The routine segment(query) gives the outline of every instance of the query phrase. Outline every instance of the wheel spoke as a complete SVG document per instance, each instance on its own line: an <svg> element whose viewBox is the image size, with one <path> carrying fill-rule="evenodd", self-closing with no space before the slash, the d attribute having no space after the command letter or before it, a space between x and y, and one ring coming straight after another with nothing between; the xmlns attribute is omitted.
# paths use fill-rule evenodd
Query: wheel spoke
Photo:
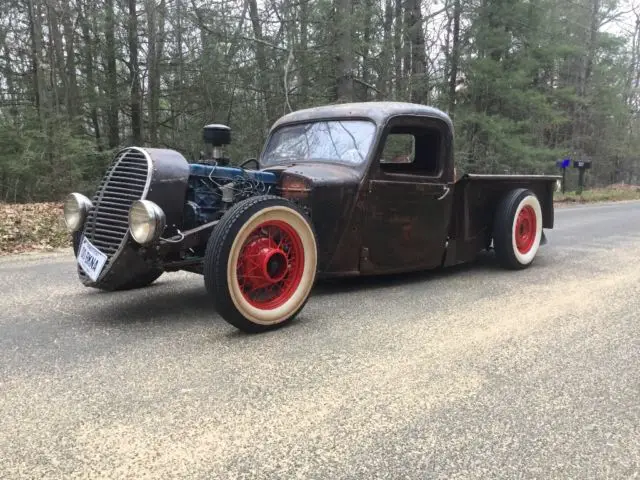
<svg viewBox="0 0 640 480"><path fill-rule="evenodd" d="M304 265L304 253L302 241L295 229L283 221L276 220L263 223L254 229L244 243L239 254L237 268L237 276L241 291L245 298L255 307L263 309L277 308L291 298L301 282Z"/></svg>

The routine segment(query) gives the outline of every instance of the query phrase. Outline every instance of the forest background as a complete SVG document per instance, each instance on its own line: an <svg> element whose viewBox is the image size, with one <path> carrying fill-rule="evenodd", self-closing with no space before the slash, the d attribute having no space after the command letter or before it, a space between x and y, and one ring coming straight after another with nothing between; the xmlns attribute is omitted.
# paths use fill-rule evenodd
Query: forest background
<svg viewBox="0 0 640 480"><path fill-rule="evenodd" d="M454 120L457 171L505 173L556 173L555 160L568 157L594 162L587 178L589 186L640 182L640 9L633 4L606 0L272 0L3 0L0 4L0 202L58 201L70 190L90 191L119 147L133 144L171 148L194 160L202 148L202 125L213 122L231 125L234 140L228 151L236 162L258 155L272 121L289 111L329 103L351 101L398 100L428 104L445 110ZM569 187L578 176L572 168Z"/></svg>

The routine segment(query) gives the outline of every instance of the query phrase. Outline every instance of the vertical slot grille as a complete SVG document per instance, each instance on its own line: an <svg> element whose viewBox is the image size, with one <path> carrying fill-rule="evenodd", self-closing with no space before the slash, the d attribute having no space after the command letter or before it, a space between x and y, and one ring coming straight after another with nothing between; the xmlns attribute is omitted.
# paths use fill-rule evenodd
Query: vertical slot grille
<svg viewBox="0 0 640 480"><path fill-rule="evenodd" d="M92 200L93 207L88 213L83 232L84 236L109 258L105 266L105 272L116 254L128 239L128 213L133 202L142 199L146 196L151 170L151 163L149 158L142 150L135 148L128 148L118 154L106 172Z"/></svg>

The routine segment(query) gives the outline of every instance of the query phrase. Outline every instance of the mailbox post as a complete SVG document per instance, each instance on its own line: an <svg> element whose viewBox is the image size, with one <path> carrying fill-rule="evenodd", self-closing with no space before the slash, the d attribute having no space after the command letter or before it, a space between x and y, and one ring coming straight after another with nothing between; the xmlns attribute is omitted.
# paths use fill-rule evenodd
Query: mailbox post
<svg viewBox="0 0 640 480"><path fill-rule="evenodd" d="M591 161L578 160L574 160L573 166L579 170L579 184L577 193L581 195L584 187L584 175L586 170L591 168Z"/></svg>
<svg viewBox="0 0 640 480"><path fill-rule="evenodd" d="M565 193L566 177L566 170L570 165L570 158L564 158L566 159L556 161L556 166L561 169L562 173L561 190L563 194Z"/></svg>

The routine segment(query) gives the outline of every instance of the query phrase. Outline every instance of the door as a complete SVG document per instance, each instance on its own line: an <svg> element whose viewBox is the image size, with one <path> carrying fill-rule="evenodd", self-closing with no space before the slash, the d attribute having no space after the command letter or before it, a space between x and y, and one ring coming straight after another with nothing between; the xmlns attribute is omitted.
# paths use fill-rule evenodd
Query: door
<svg viewBox="0 0 640 480"><path fill-rule="evenodd" d="M447 157L445 139L440 130L421 120L412 117L408 119L398 119L388 127L371 169L369 178L361 257L361 269L363 273L386 272L431 268L441 265L446 245L453 198L451 180L446 178L450 173L444 162Z"/></svg>

